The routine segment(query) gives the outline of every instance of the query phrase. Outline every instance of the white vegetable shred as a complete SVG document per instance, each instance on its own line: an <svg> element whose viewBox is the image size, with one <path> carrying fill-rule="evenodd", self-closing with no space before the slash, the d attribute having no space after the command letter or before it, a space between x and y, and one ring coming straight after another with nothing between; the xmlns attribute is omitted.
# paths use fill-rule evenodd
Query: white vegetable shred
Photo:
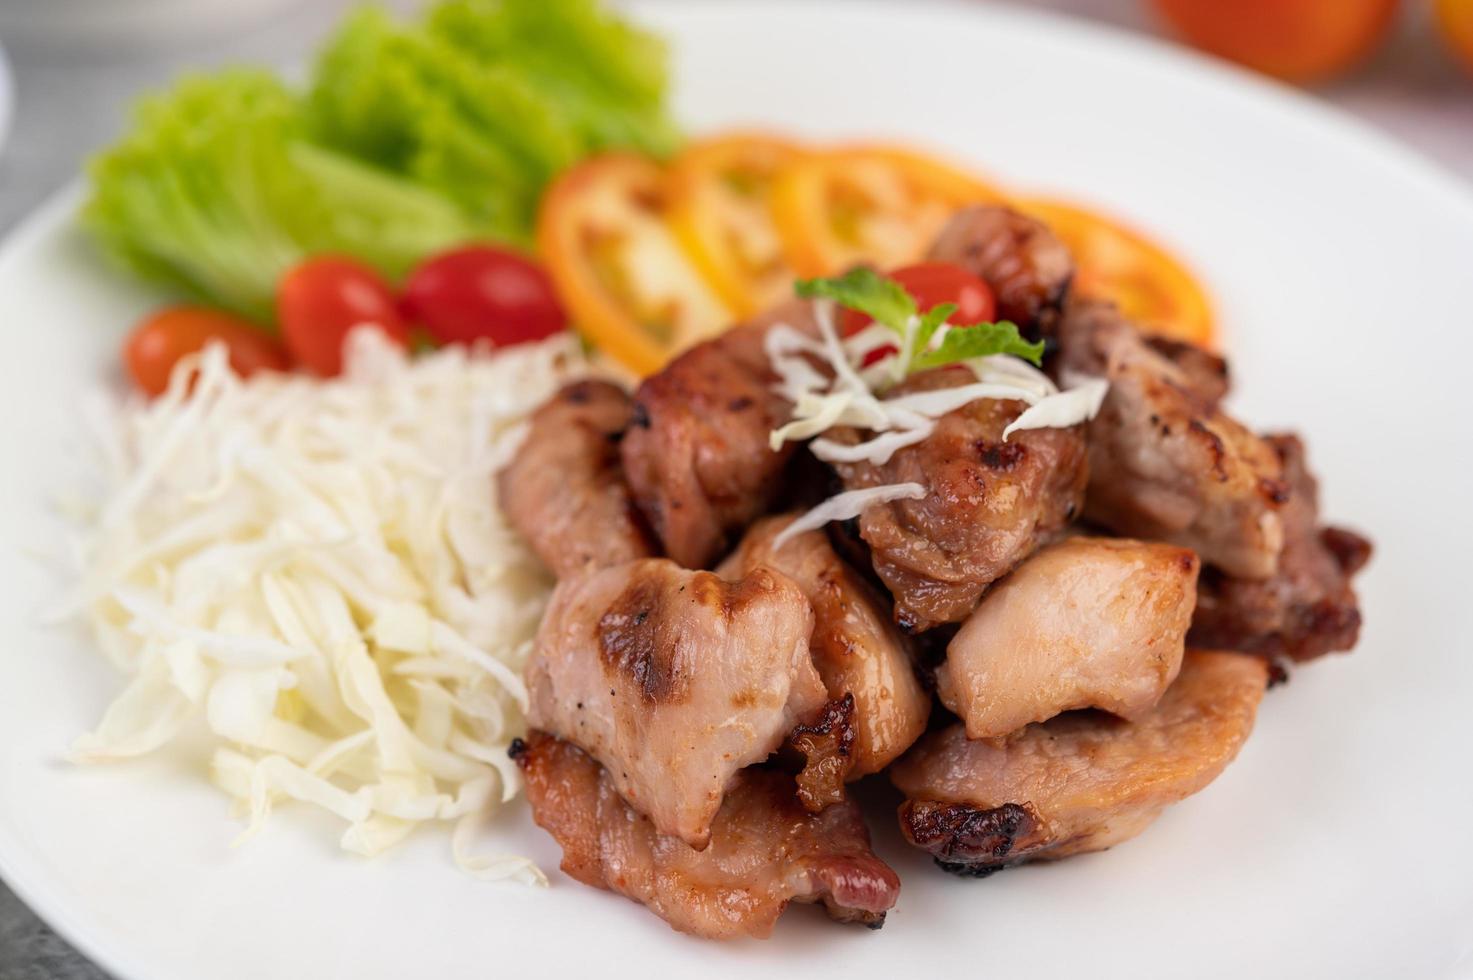
<svg viewBox="0 0 1473 980"><path fill-rule="evenodd" d="M564 338L496 353L449 348L411 360L372 330L350 336L345 375L330 381L268 373L241 381L218 346L180 363L165 394L152 402L115 405L97 421L108 465L106 496L80 543L81 580L61 613L82 616L104 652L132 678L93 731L76 742L74 756L85 763L119 760L151 752L198 725L215 738L212 780L238 801L252 835L279 802L294 801L328 810L347 824L341 847L364 856L382 852L424 822L451 821L454 860L479 877L543 883L542 873L525 857L471 853L479 822L521 789L506 747L522 730L526 696L520 674L552 583L507 525L494 499L494 473L517 448L525 417L577 367L576 344Z"/></svg>
<svg viewBox="0 0 1473 980"><path fill-rule="evenodd" d="M918 499L926 496L926 488L918 483L900 483L842 492L826 500L789 524L773 540L772 548L774 552L790 539L802 533L820 528L832 521L842 521L861 516L869 506L901 499Z"/></svg>

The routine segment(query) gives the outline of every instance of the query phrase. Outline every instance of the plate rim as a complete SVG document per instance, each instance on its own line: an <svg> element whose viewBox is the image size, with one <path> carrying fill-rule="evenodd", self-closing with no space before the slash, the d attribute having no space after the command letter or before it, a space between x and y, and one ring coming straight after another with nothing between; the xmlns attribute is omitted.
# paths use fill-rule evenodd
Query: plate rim
<svg viewBox="0 0 1473 980"><path fill-rule="evenodd" d="M1463 219L1473 225L1473 182L1382 129L1314 95L1156 37L1133 32L1119 26L1088 21L1056 11L999 5L980 6L969 0L871 0L861 8L868 16L891 17L979 18L1002 25L1007 31L1044 32L1072 44L1087 46L1166 74L1190 76L1251 107L1250 112L1274 111L1293 119L1320 140L1338 141L1377 161L1390 172L1463 213ZM0 878L30 911L101 970L121 980L160 980L173 974L152 969L120 934L91 916L70 909L54 883L46 883L43 866L4 824L0 824ZM86 195L85 177L79 174L29 210L0 237L0 275L41 244L65 232L78 217ZM711 0L682 8L696 16L759 16L763 11L790 9L783 0ZM0 152L4 149L13 117L13 83L4 49L0 47ZM637 0L631 5L637 18L652 10L674 7L673 0ZM811 0L809 7L853 13L856 8L842 0Z"/></svg>

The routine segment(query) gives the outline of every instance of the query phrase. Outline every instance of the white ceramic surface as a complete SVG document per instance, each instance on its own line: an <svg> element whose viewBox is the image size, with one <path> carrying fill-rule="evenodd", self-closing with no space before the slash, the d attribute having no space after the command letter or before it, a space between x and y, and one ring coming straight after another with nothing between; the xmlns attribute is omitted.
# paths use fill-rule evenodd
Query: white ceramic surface
<svg viewBox="0 0 1473 980"><path fill-rule="evenodd" d="M76 197L56 201L23 226L0 253L0 386L7 410L0 441L0 797L0 874L68 938L125 980L530 976L742 976L777 970L856 977L925 974L1055 977L1449 977L1473 973L1473 725L1473 608L1460 559L1473 552L1469 515L1468 278L1473 252L1473 196L1410 154L1295 95L1152 44L1046 18L964 4L705 2L639 8L670 36L679 61L678 105L694 129L749 122L810 135L887 136L925 141L1025 186L1101 202L1168 240L1201 270L1217 298L1238 380L1235 409L1254 425L1302 430L1324 481L1327 516L1371 532L1379 550L1361 585L1367 624L1359 651L1313 664L1267 698L1254 736L1227 774L1134 841L1106 853L967 882L945 876L902 846L887 814L872 819L878 847L905 880L900 903L880 933L829 926L814 909L792 909L771 941L713 945L678 936L636 905L554 875L547 891L476 883L452 870L445 837L427 832L375 864L338 853L331 824L284 809L261 838L235 851L226 803L200 779L202 756L187 751L125 768L79 771L58 761L73 736L91 724L120 681L76 634L37 629L34 614L54 584L29 551L56 544L46 500L69 480L80 393L116 373L116 343L131 320L157 299L102 270L71 223ZM555 869L558 851L517 806L498 829L501 841Z"/></svg>

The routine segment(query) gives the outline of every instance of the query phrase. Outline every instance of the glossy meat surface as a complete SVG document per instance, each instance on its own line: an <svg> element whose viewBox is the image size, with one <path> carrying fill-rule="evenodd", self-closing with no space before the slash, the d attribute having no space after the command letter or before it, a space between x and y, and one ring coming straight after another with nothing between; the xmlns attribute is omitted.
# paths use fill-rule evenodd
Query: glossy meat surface
<svg viewBox="0 0 1473 980"><path fill-rule="evenodd" d="M623 797L651 818L659 830L704 848L712 821L735 772L772 754L798 722L819 713L827 697L808 650L814 615L800 588L779 573L763 568L737 582L726 582L710 572L691 572L663 559L648 559L561 581L553 594L526 671L530 699L529 724L580 746L606 767Z"/></svg>
<svg viewBox="0 0 1473 980"><path fill-rule="evenodd" d="M893 783L908 797L900 810L901 829L913 844L929 851L946 870L978 875L1033 859L1056 859L1109 847L1136 836L1169 805L1203 789L1229 765L1250 733L1269 675L1265 661L1232 653L1187 651L1179 676L1152 711L1131 723L1095 711L1067 714L999 740L968 740L961 724L930 734L891 770Z"/></svg>
<svg viewBox="0 0 1473 980"><path fill-rule="evenodd" d="M962 266L991 285L998 301L998 319L1014 321L1025 334L1036 337L1052 334L1074 273L1073 260L1067 248L1043 222L1000 205L979 205L959 211L941 231L928 256L931 260L949 262Z"/></svg>
<svg viewBox="0 0 1473 980"><path fill-rule="evenodd" d="M863 818L855 804L845 802L813 815L797 804L791 777L773 770L747 769L740 774L715 818L709 847L699 852L679 839L659 833L649 819L632 809L617 792L608 774L592 758L570 744L535 732L517 754L535 821L556 839L563 850L562 870L583 883L617 892L645 905L677 930L706 938L767 937L788 902L823 902L831 917L878 928L899 895L899 877L873 853Z"/></svg>
<svg viewBox="0 0 1473 980"><path fill-rule="evenodd" d="M849 759L850 778L877 772L906 750L924 731L930 709L930 698L915 675L909 641L892 623L887 601L837 555L822 531L811 531L795 536L774 552L773 539L793 521L792 515L763 519L754 525L735 551L718 570L726 578L739 578L764 565L789 577L803 592L813 606L815 625L811 643L813 661L832 699L854 696L853 744Z"/></svg>
<svg viewBox="0 0 1473 980"><path fill-rule="evenodd" d="M1175 546L1118 539L1074 537L1042 549L992 589L953 639L935 678L942 703L963 719L970 739L1002 736L1065 711L1093 707L1133 720L1150 711L1177 675L1195 602L1199 562L1192 552Z"/></svg>
<svg viewBox="0 0 1473 980"><path fill-rule="evenodd" d="M584 379L564 387L532 415L528 435L517 454L498 476L499 501L509 520L542 561L560 578L588 569L606 567L654 554L652 542L633 503L620 466L619 442L633 415L630 396L611 382Z"/></svg>
<svg viewBox="0 0 1473 980"><path fill-rule="evenodd" d="M874 569L895 597L897 622L911 632L965 619L991 583L1005 574L1076 517L1083 505L1088 466L1083 427L1023 430L1002 441L1003 429L1025 409L1022 401L976 400L939 418L934 432L920 443L898 450L886 464L842 463L836 466L847 490L914 481L928 488L925 498L899 500L869 507L859 521L860 534L871 549ZM895 395L948 388L973 382L975 376L966 367L952 366L915 374L894 388ZM835 428L828 434L834 441L855 443L862 437L852 429Z"/></svg>
<svg viewBox="0 0 1473 980"><path fill-rule="evenodd" d="M1159 352L1109 304L1074 301L1060 325L1062 370L1109 378L1110 389L1098 416L1089 425L1090 480L1085 517L1121 535L1180 544L1197 552L1203 561L1239 578L1265 579L1275 573L1285 537L1279 510L1288 498L1280 460L1271 447L1217 408L1215 391L1199 392L1193 385L1194 374Z"/></svg>
<svg viewBox="0 0 1473 980"><path fill-rule="evenodd" d="M809 332L814 329L809 303L794 301L687 351L658 373L644 380L635 394L635 421L620 446L625 473L637 504L671 558L689 568L705 568L724 553L751 520L767 511L782 488L781 476L796 447L791 442L775 452L768 444L769 433L789 420L790 404L771 390L774 380L763 345L769 327L780 321Z"/></svg>
<svg viewBox="0 0 1473 980"><path fill-rule="evenodd" d="M1293 435L1279 435L1266 439L1282 460L1290 497L1281 514L1286 538L1277 573L1266 580L1238 580L1213 570L1205 572L1190 636L1192 643L1302 660L1355 647L1362 620L1351 577L1369 560L1371 544L1355 532L1319 526L1317 482L1307 468L1303 443Z"/></svg>

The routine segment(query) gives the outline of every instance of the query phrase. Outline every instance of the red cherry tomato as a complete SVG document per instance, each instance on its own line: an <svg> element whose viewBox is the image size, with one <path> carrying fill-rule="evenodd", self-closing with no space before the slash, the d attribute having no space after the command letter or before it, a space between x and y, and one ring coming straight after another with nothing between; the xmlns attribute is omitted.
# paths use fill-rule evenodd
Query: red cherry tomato
<svg viewBox="0 0 1473 980"><path fill-rule="evenodd" d="M899 283L915 298L919 311L925 312L942 303L955 303L958 308L949 319L951 323L966 325L992 321L996 315L995 294L985 281L955 264L943 262L926 262L899 268L888 275ZM872 322L872 317L853 310L844 310L840 325L841 331L845 336L857 333ZM874 350L865 357L865 367L897 349L891 347Z"/></svg>
<svg viewBox="0 0 1473 980"><path fill-rule="evenodd" d="M171 373L180 359L202 349L211 341L222 341L227 347L230 365L242 378L261 370L285 371L289 366L287 354L278 342L249 322L219 311L199 307L179 306L163 310L142 321L129 333L123 348L124 362L135 384L149 396L156 396L166 390Z"/></svg>
<svg viewBox="0 0 1473 980"><path fill-rule="evenodd" d="M333 256L320 256L304 260L285 274L278 287L277 311L285 344L297 362L322 376L334 376L341 372L343 340L354 327L374 324L396 344L406 347L409 334L388 283L373 269L353 259Z"/></svg>
<svg viewBox="0 0 1473 980"><path fill-rule="evenodd" d="M550 280L541 267L516 253L490 246L469 246L437 255L423 262L411 275L405 289L404 308L409 318L423 326L440 343L468 343L485 338L499 347L543 339L564 329L567 321Z"/></svg>
<svg viewBox="0 0 1473 980"><path fill-rule="evenodd" d="M916 299L919 310L924 312L941 303L955 303L958 308L949 322L964 325L991 321L997 313L994 294L986 282L957 265L944 262L926 262L900 268L889 273L889 277L899 283ZM870 316L851 310L845 310L841 323L842 332L847 336L857 332L872 322Z"/></svg>

